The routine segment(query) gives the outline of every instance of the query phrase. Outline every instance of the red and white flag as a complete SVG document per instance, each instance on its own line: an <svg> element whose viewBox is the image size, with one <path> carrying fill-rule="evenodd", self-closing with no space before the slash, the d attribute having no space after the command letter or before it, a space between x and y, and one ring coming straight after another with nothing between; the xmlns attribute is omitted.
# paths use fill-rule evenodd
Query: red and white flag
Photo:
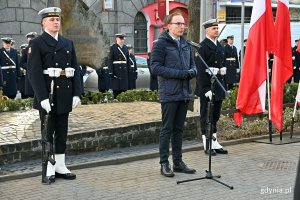
<svg viewBox="0 0 300 200"><path fill-rule="evenodd" d="M278 0L277 13L276 12L275 30L276 34L275 39L275 43L274 60L272 70L271 98L271 103L270 107L271 119L279 131L282 131L282 127L283 115L282 117L283 109L283 95L284 85L289 78L293 75L292 57L291 42L290 15L289 10L289 0Z"/></svg>
<svg viewBox="0 0 300 200"><path fill-rule="evenodd" d="M252 12L249 32L247 40L246 52L245 53L244 62L242 68L241 78L239 86L236 104L236 108L243 114L254 114L263 112L265 109L266 85L267 73L267 52L273 52L274 48L274 22L272 12L271 4L270 0L254 0L253 8Z"/></svg>

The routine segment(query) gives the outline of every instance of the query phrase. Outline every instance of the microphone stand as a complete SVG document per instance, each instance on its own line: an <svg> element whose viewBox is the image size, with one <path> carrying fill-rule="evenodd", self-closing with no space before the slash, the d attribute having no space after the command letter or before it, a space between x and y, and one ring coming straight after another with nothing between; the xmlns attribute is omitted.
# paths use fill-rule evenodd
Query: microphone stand
<svg viewBox="0 0 300 200"><path fill-rule="evenodd" d="M217 178L221 178L221 176L219 175L214 176L211 170L211 157L213 134L213 114L215 90L215 83L217 83L224 92L226 97L229 95L228 93L218 79L213 73L210 69L206 62L205 62L201 56L199 51L198 50L201 46L201 45L191 41L187 41L188 43L196 49L198 53L198 55L201 61L205 66L211 75L211 83L212 99L210 100L208 109L210 113L208 113L209 118L210 122L210 126L208 134L206 134L206 138L208 135L209 145L209 167L207 171L206 169L206 175L203 177L178 181L177 180L177 184L199 180L207 179L212 180L225 186L231 189L235 188L234 187L227 184L216 179Z"/></svg>

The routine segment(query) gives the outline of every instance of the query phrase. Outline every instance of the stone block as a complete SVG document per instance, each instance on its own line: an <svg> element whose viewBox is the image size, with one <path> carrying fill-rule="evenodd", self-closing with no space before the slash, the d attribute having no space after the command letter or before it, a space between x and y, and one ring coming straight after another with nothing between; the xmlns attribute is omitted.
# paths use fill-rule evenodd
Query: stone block
<svg viewBox="0 0 300 200"><path fill-rule="evenodd" d="M135 14L134 16L130 16L123 12L118 12L118 24L126 23L127 24L134 24L134 20Z"/></svg>
<svg viewBox="0 0 300 200"><path fill-rule="evenodd" d="M133 25L129 25L128 24L124 25L121 25L120 28L120 32L122 33L126 33L128 36L128 34L132 34L133 32Z"/></svg>
<svg viewBox="0 0 300 200"><path fill-rule="evenodd" d="M0 3L0 9L6 8L7 6L7 1L1 0Z"/></svg>
<svg viewBox="0 0 300 200"><path fill-rule="evenodd" d="M8 8L0 10L0 22L12 22L16 20L16 13L14 8Z"/></svg>
<svg viewBox="0 0 300 200"><path fill-rule="evenodd" d="M45 1L37 0L31 0L31 8L37 11L39 11L46 7L46 5Z"/></svg>
<svg viewBox="0 0 300 200"><path fill-rule="evenodd" d="M117 24L118 22L118 16L117 12L109 12L108 15L108 22L111 24Z"/></svg>
<svg viewBox="0 0 300 200"><path fill-rule="evenodd" d="M20 33L23 35L25 35L30 32L34 31L38 33L40 33L41 28L40 24L39 24L32 22L21 22L21 29Z"/></svg>
<svg viewBox="0 0 300 200"><path fill-rule="evenodd" d="M138 11L134 5L131 1L127 1L129 2L124 3L126 2L123 3L123 12L124 12L128 15L134 18Z"/></svg>
<svg viewBox="0 0 300 200"><path fill-rule="evenodd" d="M38 16L38 11L31 9L24 9L24 21L28 22L32 22L39 23L41 22L41 19L39 15Z"/></svg>
<svg viewBox="0 0 300 200"><path fill-rule="evenodd" d="M29 8L30 6L30 1L28 0L8 0L8 7L18 7Z"/></svg>
<svg viewBox="0 0 300 200"><path fill-rule="evenodd" d="M23 21L24 19L24 14L23 9L19 8L17 8L16 11L16 20L19 21Z"/></svg>
<svg viewBox="0 0 300 200"><path fill-rule="evenodd" d="M141 0L132 0L132 2L135 8L136 6L137 10L139 10L143 8L143 6Z"/></svg>

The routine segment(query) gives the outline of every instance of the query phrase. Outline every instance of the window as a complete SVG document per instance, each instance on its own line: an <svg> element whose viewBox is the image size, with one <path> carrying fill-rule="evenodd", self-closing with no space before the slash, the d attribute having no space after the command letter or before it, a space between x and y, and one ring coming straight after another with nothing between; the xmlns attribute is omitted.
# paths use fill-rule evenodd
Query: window
<svg viewBox="0 0 300 200"><path fill-rule="evenodd" d="M135 53L147 53L147 22L144 16L141 12L138 12L136 16L135 15L134 26L134 43Z"/></svg>

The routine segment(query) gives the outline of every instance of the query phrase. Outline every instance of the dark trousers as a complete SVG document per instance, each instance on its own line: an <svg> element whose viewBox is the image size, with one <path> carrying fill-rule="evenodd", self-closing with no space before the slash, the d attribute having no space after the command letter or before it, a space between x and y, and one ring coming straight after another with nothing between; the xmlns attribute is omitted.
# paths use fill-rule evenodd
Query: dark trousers
<svg viewBox="0 0 300 200"><path fill-rule="evenodd" d="M168 163L170 138L172 143L172 151L173 163L177 163L182 161L182 144L183 130L184 124L186 117L188 105L188 101L180 101L176 102L161 103L162 119L162 123L160 135L159 149L160 155L160 163Z"/></svg>
<svg viewBox="0 0 300 200"><path fill-rule="evenodd" d="M53 142L53 138L55 138L55 154L64 154L66 149L66 145L68 128L68 121L69 113L64 113L66 114L50 114L49 128L50 134L49 142L52 144ZM44 111L39 111L40 118L41 122L41 130L43 130L44 118L46 114L46 112ZM53 136L53 137L50 136L54 135Z"/></svg>
<svg viewBox="0 0 300 200"><path fill-rule="evenodd" d="M202 135L206 134L207 129L206 122L208 116L207 107L209 101L210 100L203 95L201 95L200 100L200 119L201 129ZM222 103L222 99L221 101L214 101L213 112L213 119L212 124L213 128L213 133L215 133L217 132L217 128L216 126L218 121L220 117Z"/></svg>
<svg viewBox="0 0 300 200"><path fill-rule="evenodd" d="M122 94L120 93L127 91L125 90L113 90L113 95L115 100L119 94Z"/></svg>

